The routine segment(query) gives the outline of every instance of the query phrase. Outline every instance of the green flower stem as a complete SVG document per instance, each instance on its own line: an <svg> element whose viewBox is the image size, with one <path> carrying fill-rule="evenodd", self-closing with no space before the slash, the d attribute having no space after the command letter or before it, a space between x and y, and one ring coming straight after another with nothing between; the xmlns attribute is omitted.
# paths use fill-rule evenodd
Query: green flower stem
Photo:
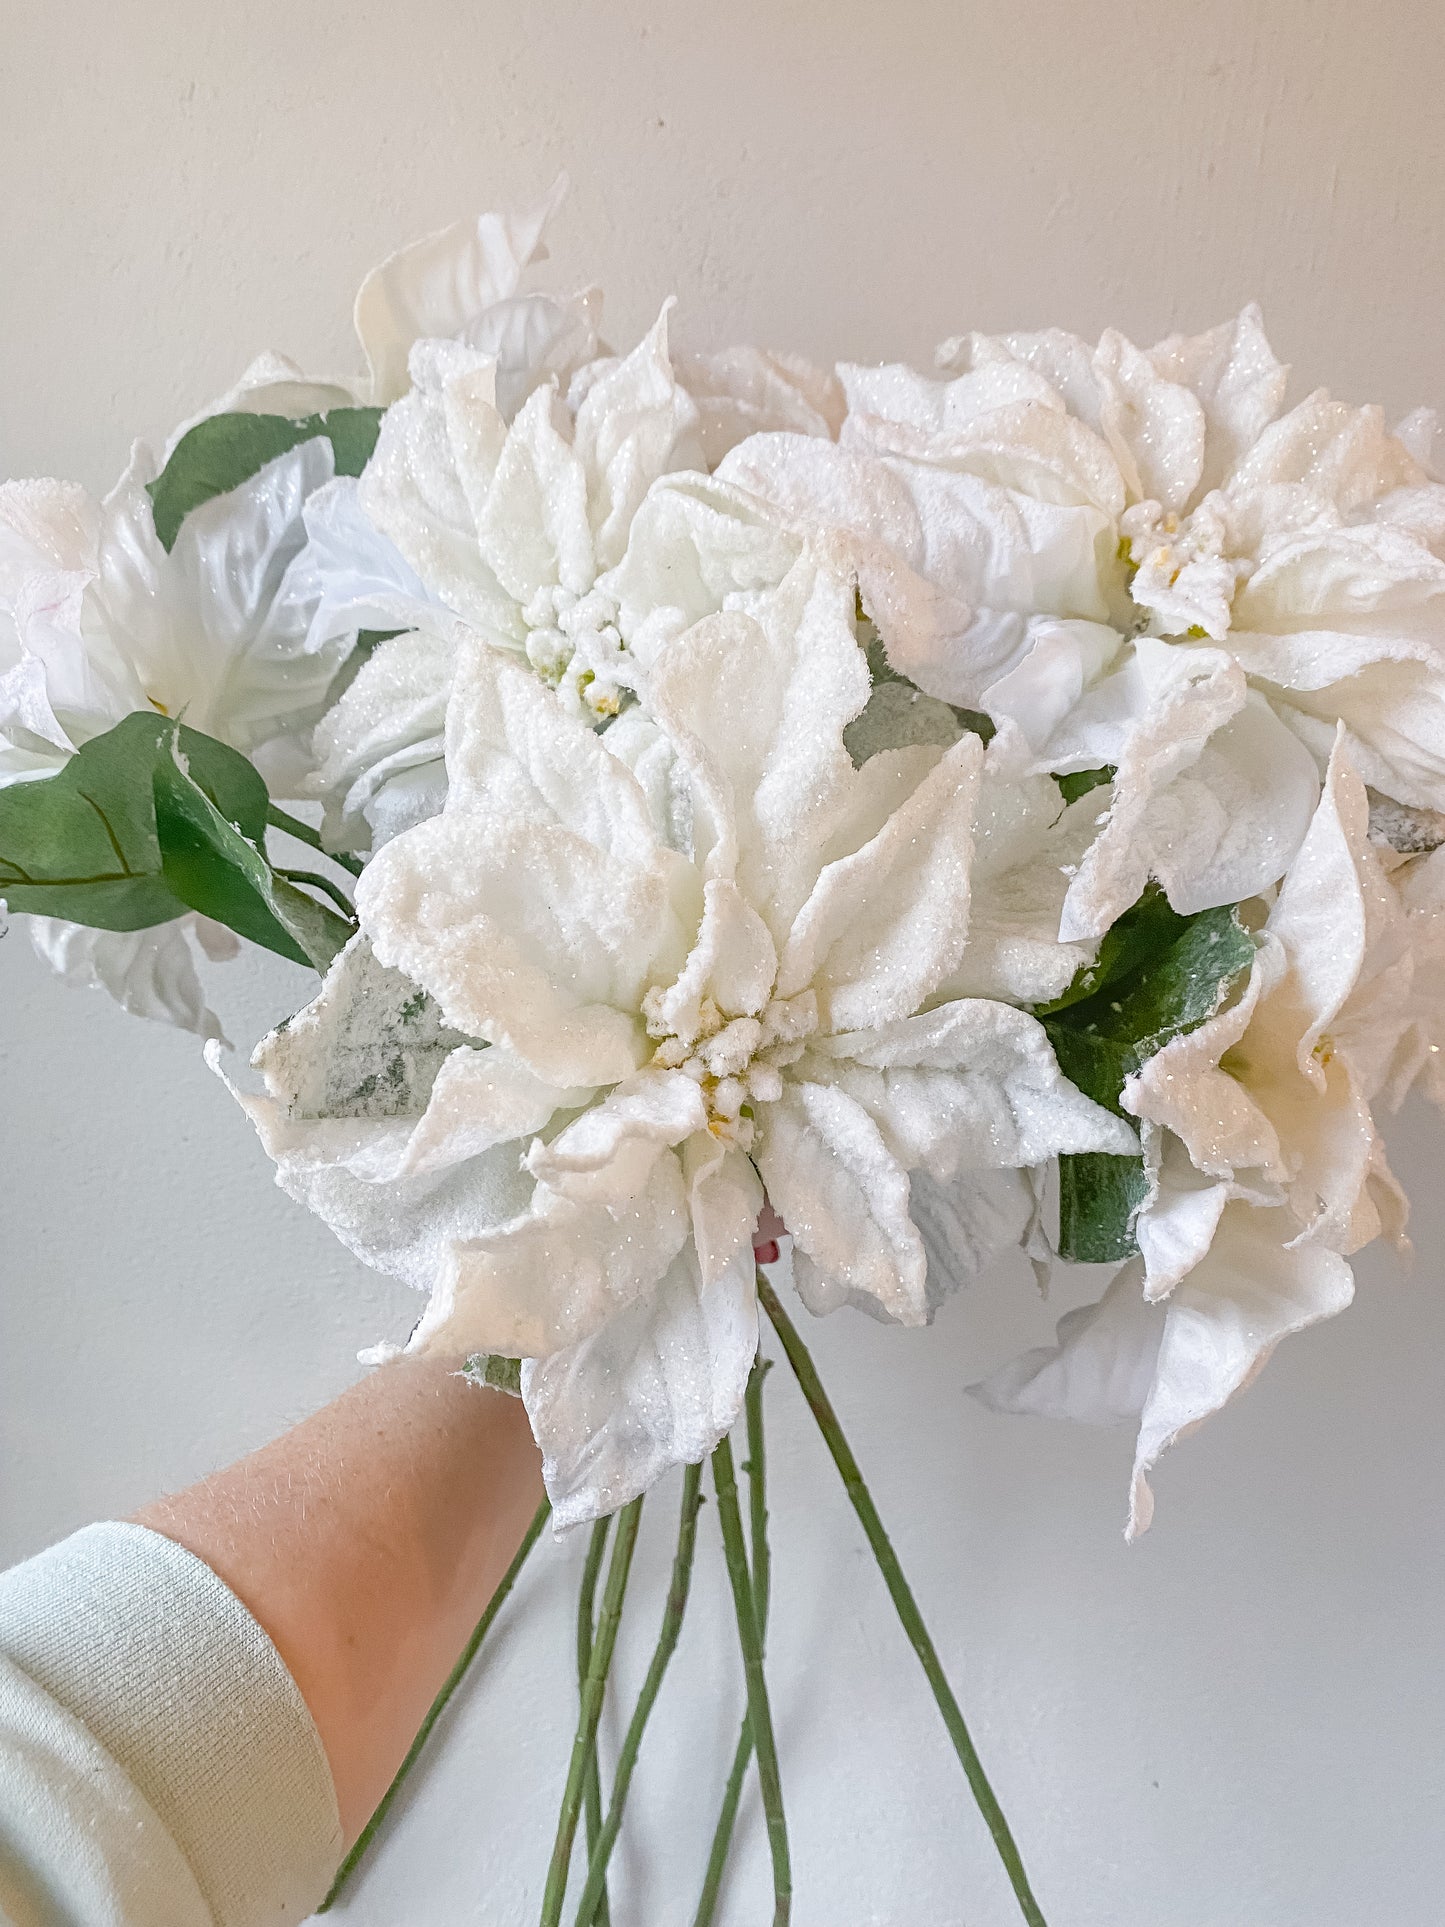
<svg viewBox="0 0 1445 1927"><path fill-rule="evenodd" d="M730 1440L724 1438L713 1452L712 1462L723 1540L744 1663L749 1718L758 1761L759 1781L773 1867L774 1897L773 1927L787 1927L791 1910L792 1883L779 1768L763 1664L762 1642L738 1503Z"/></svg>
<svg viewBox="0 0 1445 1927"><path fill-rule="evenodd" d="M766 1470L762 1399L763 1383L773 1363L759 1356L754 1363L745 1393L745 1424L749 1455L745 1468L749 1479L750 1523L753 1587L760 1637L765 1636L770 1594L770 1551L767 1537Z"/></svg>
<svg viewBox="0 0 1445 1927"><path fill-rule="evenodd" d="M572 1850L588 1769L592 1756L607 1678L619 1628L622 1606L638 1531L642 1502L640 1497L620 1510L602 1603L582 1691L580 1712L543 1900L541 1927L558 1927L564 1903Z"/></svg>
<svg viewBox="0 0 1445 1927"><path fill-rule="evenodd" d="M695 1549L697 1517L701 1502L701 1465L688 1465L684 1471L678 1539L659 1637L620 1750L606 1820L591 1856L588 1875L575 1919L575 1927L592 1927L601 1919L599 1909L605 1902L605 1880L608 1860L621 1828L623 1811L646 1725L679 1636L689 1591Z"/></svg>
<svg viewBox="0 0 1445 1927"><path fill-rule="evenodd" d="M273 827L284 832L300 842L328 856L330 860L353 875L359 875L364 867L361 859L349 853L325 850L319 833L314 827L291 815L273 801L268 807L267 821Z"/></svg>
<svg viewBox="0 0 1445 1927"><path fill-rule="evenodd" d="M749 1457L745 1467L749 1480L752 1557L752 1583L760 1636L765 1644L770 1588L770 1562L766 1536L765 1459L762 1398L763 1381L773 1361L757 1358L747 1384L745 1407ZM753 1747L751 1722L745 1711L713 1838L693 1927L710 1927L716 1910L744 1782Z"/></svg>
<svg viewBox="0 0 1445 1927"><path fill-rule="evenodd" d="M715 1830L693 1927L711 1927L717 1907L744 1781L753 1750L752 1729L748 1715L744 1714Z"/></svg>
<svg viewBox="0 0 1445 1927"><path fill-rule="evenodd" d="M544 1497L530 1523L518 1549L495 1590L455 1666L436 1697L391 1784L364 1829L341 1864L330 1889L317 1911L322 1914L333 1907L348 1879L382 1825L401 1788L420 1755L435 1724L466 1673L542 1531L550 1510L549 1503Z"/></svg>
<svg viewBox="0 0 1445 1927"><path fill-rule="evenodd" d="M1046 1927L1005 1817L986 1776L963 1717L873 1501L807 1349L766 1278L758 1272L758 1295L793 1369L857 1513L901 1621L927 1677L959 1759L1029 1927Z"/></svg>
<svg viewBox="0 0 1445 1927"><path fill-rule="evenodd" d="M577 1663L579 1698L585 1691L594 1637L595 1598L612 1517L604 1516L594 1522L579 1591L577 1630ZM595 1730L588 1761L584 1793L585 1826L589 1861L594 1853L602 1824L600 1770ZM604 1885L598 1917L599 1927L606 1927L610 1917L609 1905Z"/></svg>

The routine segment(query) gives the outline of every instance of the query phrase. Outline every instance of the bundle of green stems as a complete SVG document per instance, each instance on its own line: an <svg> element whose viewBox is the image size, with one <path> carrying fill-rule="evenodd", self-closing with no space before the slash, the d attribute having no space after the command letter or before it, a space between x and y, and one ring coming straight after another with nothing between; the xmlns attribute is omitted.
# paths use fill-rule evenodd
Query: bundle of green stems
<svg viewBox="0 0 1445 1927"><path fill-rule="evenodd" d="M675 1552L657 1640L617 1755L610 1790L604 1789L597 1737L643 1509L641 1496L593 1525L580 1583L577 1623L579 1711L541 1908L540 1927L562 1927L580 1824L585 1842L586 1868L570 1927L611 1927L607 1876L647 1724L678 1641L690 1590L703 1490L703 1466L684 1468ZM747 1699L693 1919L693 1927L713 1927L745 1782L754 1759L771 1860L774 1927L789 1927L793 1897L787 1823L764 1659L770 1584L763 1386L772 1361L758 1355L749 1378L744 1403L748 1526L745 1530L730 1438L723 1439L711 1455L710 1469L743 1666ZM1029 1927L1046 1927L1019 1853L901 1566L808 1350L761 1268L757 1296L847 1490L907 1637L924 1671L960 1763ZM320 1912L333 1906L378 1833L438 1719L470 1666L546 1524L549 1508L545 1499L383 1799L344 1861Z"/></svg>

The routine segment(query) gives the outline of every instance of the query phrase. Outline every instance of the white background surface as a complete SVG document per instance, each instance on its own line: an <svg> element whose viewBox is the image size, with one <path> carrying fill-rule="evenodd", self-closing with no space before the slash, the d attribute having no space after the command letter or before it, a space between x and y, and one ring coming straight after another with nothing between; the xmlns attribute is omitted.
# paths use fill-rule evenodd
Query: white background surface
<svg viewBox="0 0 1445 1927"><path fill-rule="evenodd" d="M195 7L172 0L57 0L9 19L0 60L0 474L59 473L107 486L135 433L160 435L271 345L318 369L350 366L348 303L362 270L400 241L464 212L531 198L565 165L575 188L553 236L555 282L604 284L612 339L627 344L675 290L687 338L749 337L822 355L926 357L936 338L968 326L1203 327L1255 295L1301 380L1391 408L1445 400L1441 299L1444 39L1424 4L968 4L481 4ZM1416 1202L1416 1270L1367 1255L1353 1312L1289 1344L1254 1391L1164 1465L1155 1530L1132 1552L1121 1543L1128 1440L991 1417L960 1390L1097 1282L1067 1279L1046 1311L1019 1264L948 1307L932 1333L891 1333L848 1315L809 1331L1014 1821L1052 1927L1436 1927L1445 1917L1445 1246L1444 1125L1411 1111L1393 1133L1399 1169ZM235 1456L349 1381L358 1344L405 1332L416 1303L355 1265L279 1193L245 1122L186 1040L57 985L16 928L0 947L0 1557L10 1558ZM1000 1927L1015 1917L939 1724L793 1386L774 1374L775 1686L798 1885L797 1927ZM538 1560L492 1650L339 1919L375 1927L444 1927L534 1920L571 1728L571 1546ZM634 1793L637 1831L621 1852L616 1927L687 1927L739 1705L712 1508L705 1511L695 1605ZM232 1036L244 1044L306 993L302 972L251 961L212 975ZM644 1531L631 1675L646 1656L675 1500L660 1493ZM729 1927L766 1920L766 1856L752 1830L729 1890Z"/></svg>

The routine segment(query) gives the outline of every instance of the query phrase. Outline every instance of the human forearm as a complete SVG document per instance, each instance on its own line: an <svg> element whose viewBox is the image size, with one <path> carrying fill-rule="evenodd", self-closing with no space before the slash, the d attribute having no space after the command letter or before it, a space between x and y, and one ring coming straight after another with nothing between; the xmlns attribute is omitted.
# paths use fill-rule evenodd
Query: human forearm
<svg viewBox="0 0 1445 1927"><path fill-rule="evenodd" d="M540 1497L540 1464L520 1402L464 1383L452 1368L427 1359L403 1359L381 1368L283 1437L186 1491L147 1507L137 1519L197 1554L229 1585L271 1637L307 1701L330 1759L345 1835L353 1839L374 1807L515 1547Z"/></svg>

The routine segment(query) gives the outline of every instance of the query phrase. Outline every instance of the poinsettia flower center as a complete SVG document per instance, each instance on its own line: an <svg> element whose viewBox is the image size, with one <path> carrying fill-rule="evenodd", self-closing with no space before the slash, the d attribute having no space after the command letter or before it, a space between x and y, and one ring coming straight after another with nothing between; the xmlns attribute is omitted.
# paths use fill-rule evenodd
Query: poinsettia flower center
<svg viewBox="0 0 1445 1927"><path fill-rule="evenodd" d="M653 989L642 1001L649 1035L658 1040L652 1063L657 1069L680 1070L699 1084L707 1107L709 1133L747 1153L752 1144L755 1106L778 1102L783 1092L782 1071L802 1056L808 1038L819 1028L816 995L811 989L789 999L771 998L759 1015L728 1018L710 998L701 1000L696 1030L685 1036L670 1028L661 1008L665 992Z"/></svg>
<svg viewBox="0 0 1445 1927"><path fill-rule="evenodd" d="M529 662L543 680L558 688L570 686L581 706L596 721L617 715L629 680L623 659L627 650L618 626L619 606L614 598L595 586L581 596L559 585L545 585L534 594L522 612L528 632L525 646Z"/></svg>

